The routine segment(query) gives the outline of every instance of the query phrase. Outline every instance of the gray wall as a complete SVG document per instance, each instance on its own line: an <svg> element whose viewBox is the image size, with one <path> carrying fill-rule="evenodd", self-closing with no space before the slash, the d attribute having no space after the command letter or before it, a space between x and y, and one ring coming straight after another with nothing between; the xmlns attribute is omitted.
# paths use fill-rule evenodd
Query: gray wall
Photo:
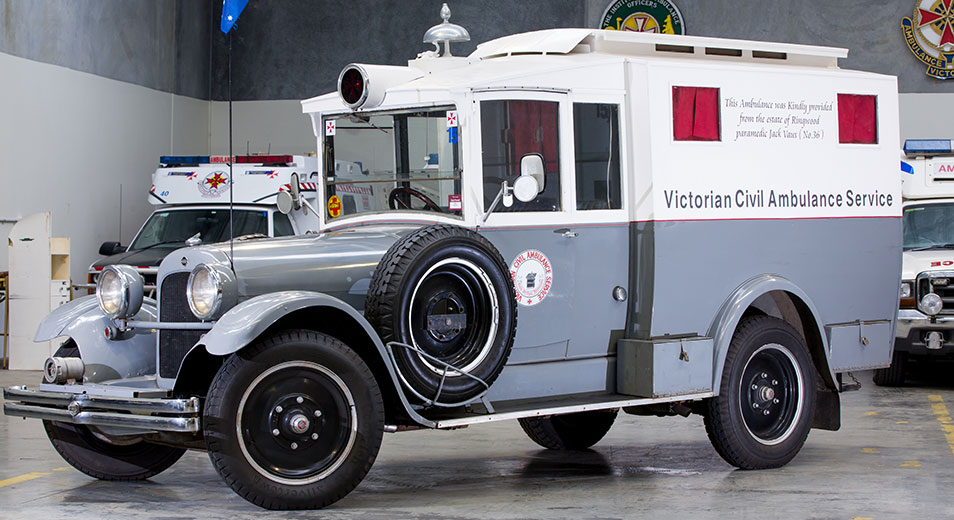
<svg viewBox="0 0 954 520"><path fill-rule="evenodd" d="M0 0L0 52L32 60L61 66L162 91L208 99L210 94L210 26L213 0Z"/></svg>
<svg viewBox="0 0 954 520"><path fill-rule="evenodd" d="M228 39L217 28L223 2L215 0L0 0L0 52L195 98L225 101L228 94ZM232 34L232 99L237 100L303 99L333 90L340 70L349 62L402 64L427 47L420 41L426 28L439 22L440 0L251 0ZM954 93L954 81L943 82L925 76L925 67L909 52L900 31L900 19L913 14L914 0L863 2L855 0L804 0L797 2L754 0L674 0L685 18L688 33L695 35L849 47L851 53L841 66L898 75L901 93ZM480 42L516 32L558 27L596 26L609 0L451 0L452 21L467 27L473 41L455 46L455 54L466 55Z"/></svg>

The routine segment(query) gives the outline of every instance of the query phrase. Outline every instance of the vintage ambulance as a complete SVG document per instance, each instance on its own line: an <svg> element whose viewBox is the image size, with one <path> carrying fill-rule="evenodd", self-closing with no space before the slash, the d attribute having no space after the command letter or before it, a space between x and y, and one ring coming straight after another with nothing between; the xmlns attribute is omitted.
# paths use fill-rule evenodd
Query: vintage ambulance
<svg viewBox="0 0 954 520"><path fill-rule="evenodd" d="M874 381L878 385L895 386L903 384L909 359L924 360L949 359L954 356L954 150L950 139L906 140L901 167L903 203L903 251L902 276L897 328L891 367L875 370Z"/></svg>
<svg viewBox="0 0 954 520"><path fill-rule="evenodd" d="M302 214L287 215L279 212L276 203L276 193L287 188L291 173L299 173L301 192L313 199L316 191L317 163L316 158L305 155L235 155L232 171L235 178L230 186L229 156L161 156L158 167L153 174L148 199L156 208L127 247L117 242L104 242L98 252L105 257L90 265L86 288L93 290L103 269L112 264L132 265L144 277L147 294L154 292L158 265L168 253L185 245L193 237L201 243L212 243L230 240L230 236L249 238L290 236L316 230L314 219ZM340 164L339 168L361 168L358 164ZM232 201L233 223L230 228L230 190Z"/></svg>
<svg viewBox="0 0 954 520"><path fill-rule="evenodd" d="M38 388L6 388L6 414L42 418L53 445L75 468L100 479L148 478L172 465L187 448L206 450L219 474L241 497L268 509L326 507L356 487L375 461L384 432L453 428L515 418L533 441L548 449L586 449L607 434L619 411L635 415L702 414L714 449L731 465L748 469L780 467L796 456L812 428L835 430L840 427L840 395L849 371L889 366L901 270L901 193L897 179L898 107L896 78L837 68L845 49L584 29L557 29L510 36L479 45L469 57L452 57L448 45L468 35L446 19L424 38L445 49L425 52L405 66L350 64L339 75L339 91L302 101L316 131L319 161L317 235L182 248L168 255L158 269L158 300L142 299L142 280L123 265L105 268L95 298L79 299L49 315L35 338L69 337ZM285 211L302 211L294 179L278 201ZM346 204L350 195L369 196L365 206ZM339 161L362 165L361 171L340 171Z"/></svg>

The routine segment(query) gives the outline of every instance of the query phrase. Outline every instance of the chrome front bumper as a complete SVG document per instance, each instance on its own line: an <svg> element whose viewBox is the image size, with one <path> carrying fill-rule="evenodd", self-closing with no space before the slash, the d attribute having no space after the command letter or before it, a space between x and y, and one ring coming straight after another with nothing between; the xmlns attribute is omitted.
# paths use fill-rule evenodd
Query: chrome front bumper
<svg viewBox="0 0 954 520"><path fill-rule="evenodd" d="M113 395L91 395L90 390L102 389L101 385L57 385L56 391L28 389L24 386L6 387L3 391L5 415L34 418L86 425L157 431L195 433L200 430L200 400L195 397L184 399L141 397L135 397L137 389L130 389L133 396L125 397ZM111 387L109 393L116 394L119 388Z"/></svg>
<svg viewBox="0 0 954 520"><path fill-rule="evenodd" d="M895 350L920 354L945 354L954 352L954 315L940 315L935 317L933 321L930 317L915 309L900 309L898 315L895 342ZM924 340L926 333L936 331L940 333L944 339L940 348L929 349Z"/></svg>

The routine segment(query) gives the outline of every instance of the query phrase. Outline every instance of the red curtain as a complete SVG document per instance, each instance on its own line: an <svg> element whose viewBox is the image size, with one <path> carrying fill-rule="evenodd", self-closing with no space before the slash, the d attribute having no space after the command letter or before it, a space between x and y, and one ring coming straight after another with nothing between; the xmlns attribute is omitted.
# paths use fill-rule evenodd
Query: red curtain
<svg viewBox="0 0 954 520"><path fill-rule="evenodd" d="M838 94L839 143L877 144L876 96L868 95Z"/></svg>
<svg viewBox="0 0 954 520"><path fill-rule="evenodd" d="M718 141L720 137L719 118L719 92L718 88L700 87L682 87L674 86L672 90L673 98L673 127L675 140L710 141Z"/></svg>
<svg viewBox="0 0 954 520"><path fill-rule="evenodd" d="M536 101L521 101L515 100L508 102L511 121L511 127L515 148L516 156L512 162L515 168L523 156L528 153L539 153L543 155L546 172L558 171L558 133L558 111L556 102ZM518 174L515 170L512 174Z"/></svg>

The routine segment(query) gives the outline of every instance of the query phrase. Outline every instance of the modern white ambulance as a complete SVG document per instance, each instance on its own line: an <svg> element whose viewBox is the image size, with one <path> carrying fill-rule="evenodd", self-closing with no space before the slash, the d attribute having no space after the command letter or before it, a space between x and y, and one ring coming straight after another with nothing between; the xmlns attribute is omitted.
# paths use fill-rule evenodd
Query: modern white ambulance
<svg viewBox="0 0 954 520"><path fill-rule="evenodd" d="M315 157L304 155L235 155L232 171L234 182L230 183L229 156L161 156L159 166L152 175L152 185L148 194L148 201L157 207L140 229L127 248L118 242L104 242L98 252L105 257L90 265L87 288L94 288L99 275L108 264L124 264L134 266L146 280L146 291L154 291L158 265L169 252L185 245L191 237L198 243L214 243L228 240L232 236L243 239L288 236L318 231L315 214L307 215L298 211L290 217L278 211L276 204L277 193L288 188L289 179L293 172L299 175L301 192L306 198L314 198L316 189L317 162ZM361 164L340 164L339 169L346 171L360 169ZM230 227L229 189L233 190L233 219ZM358 200L355 204L360 208L364 201Z"/></svg>
<svg viewBox="0 0 954 520"><path fill-rule="evenodd" d="M920 360L951 358L954 353L954 150L950 139L906 140L901 167L903 202L903 224L904 246L899 314L891 367L875 370L874 382L881 385L896 386L904 383L908 362L913 359Z"/></svg>

